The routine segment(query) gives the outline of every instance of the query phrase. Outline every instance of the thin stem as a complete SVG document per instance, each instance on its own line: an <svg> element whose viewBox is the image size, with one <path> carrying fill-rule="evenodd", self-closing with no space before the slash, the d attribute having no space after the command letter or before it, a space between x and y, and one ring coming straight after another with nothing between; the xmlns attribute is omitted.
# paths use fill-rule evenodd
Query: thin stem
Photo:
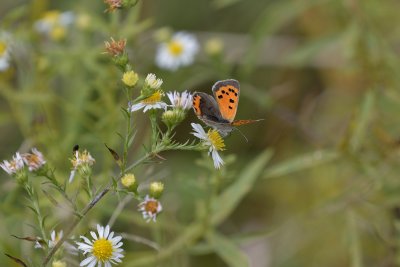
<svg viewBox="0 0 400 267"><path fill-rule="evenodd" d="M37 196L35 191L31 185L27 184L26 183L24 187L28 194L33 206L32 208L36 211L35 212L38 222L41 233L43 239L47 242L47 235L45 230L43 226L43 217L41 213L38 201L38 196Z"/></svg>

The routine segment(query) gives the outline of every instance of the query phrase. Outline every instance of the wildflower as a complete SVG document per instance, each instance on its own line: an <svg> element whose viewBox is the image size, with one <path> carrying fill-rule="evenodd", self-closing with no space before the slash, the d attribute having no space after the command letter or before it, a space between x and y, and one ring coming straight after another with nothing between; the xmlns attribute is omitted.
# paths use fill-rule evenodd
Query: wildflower
<svg viewBox="0 0 400 267"><path fill-rule="evenodd" d="M97 264L100 266L111 267L111 264L117 264L121 262L121 258L124 257L122 248L123 242L120 242L122 238L121 236L114 236L114 232L110 232L110 226L103 227L97 224L97 229L98 235L92 231L90 233L94 240L89 240L86 236L80 236L85 242L76 242L79 250L82 250L84 255L89 254L87 258L83 260L80 264L80 266L84 266L93 267Z"/></svg>
<svg viewBox="0 0 400 267"><path fill-rule="evenodd" d="M81 154L78 149L77 151L76 149L74 156L71 160L71 162L73 166L70 176L69 180L70 184L72 182L76 172L78 170L82 171L83 173L87 173L92 165L95 163L95 160L87 150L84 150Z"/></svg>
<svg viewBox="0 0 400 267"><path fill-rule="evenodd" d="M217 55L221 53L224 47L224 45L221 39L217 38L212 38L206 41L208 42L205 43L205 47L204 49L207 54L211 56Z"/></svg>
<svg viewBox="0 0 400 267"><path fill-rule="evenodd" d="M159 78L157 78L155 74L151 73L149 74L148 74L145 80L145 86L149 87L150 88L155 90L159 89L162 84L163 84L163 80Z"/></svg>
<svg viewBox="0 0 400 267"><path fill-rule="evenodd" d="M140 212L141 210L144 219L148 222L151 220L154 220L152 221L156 222L156 218L158 214L162 211L162 207L160 202L156 199L148 196L147 194L145 197L145 200L138 205L139 209Z"/></svg>
<svg viewBox="0 0 400 267"><path fill-rule="evenodd" d="M10 65L10 47L8 38L8 34L4 33L1 33L0 36L0 72L8 69Z"/></svg>
<svg viewBox="0 0 400 267"><path fill-rule="evenodd" d="M150 96L146 98L138 103L134 105L130 105L128 109L131 112L133 112L141 109L144 108L143 112L146 112L147 110L154 109L165 109L167 108L167 104L160 100L162 99L163 93L161 90L157 90Z"/></svg>
<svg viewBox="0 0 400 267"><path fill-rule="evenodd" d="M109 12L112 12L116 10L117 9L118 9L122 8L123 4L122 0L104 0L104 3L108 5L108 9L105 11Z"/></svg>
<svg viewBox="0 0 400 267"><path fill-rule="evenodd" d="M24 162L19 152L18 154L18 151L11 161L4 160L3 163L0 163L0 167L10 175L12 175L16 173L24 168Z"/></svg>
<svg viewBox="0 0 400 267"><path fill-rule="evenodd" d="M187 66L193 63L195 56L199 50L199 45L197 40L194 35L184 32L176 32L168 42L164 42L159 44L156 55L156 65L161 68L166 69L173 71L177 69L182 66Z"/></svg>
<svg viewBox="0 0 400 267"><path fill-rule="evenodd" d="M224 163L218 152L219 151L225 150L225 146L224 141L218 131L214 129L210 130L206 133L203 128L200 124L192 123L191 124L194 131L192 134L202 140L204 144L205 145L209 147L209 155L211 154L214 164L215 169L219 169Z"/></svg>
<svg viewBox="0 0 400 267"><path fill-rule="evenodd" d="M130 87L132 87L137 84L138 78L139 80L138 74L131 70L132 71L128 71L123 74L122 80L124 84Z"/></svg>
<svg viewBox="0 0 400 267"><path fill-rule="evenodd" d="M173 107L178 108L185 110L191 109L193 100L192 99L192 95L185 90L185 91L180 94L181 93L174 91L176 92L170 93L172 92L167 93L167 95Z"/></svg>
<svg viewBox="0 0 400 267"><path fill-rule="evenodd" d="M150 185L150 195L153 197L158 199L162 194L164 190L164 184L161 182L152 182Z"/></svg>
<svg viewBox="0 0 400 267"><path fill-rule="evenodd" d="M105 41L105 45L106 53L107 53L113 57L115 57L123 55L125 51L126 41L126 39L121 39L117 41L116 41L112 38L111 37L111 42Z"/></svg>
<svg viewBox="0 0 400 267"><path fill-rule="evenodd" d="M52 267L67 267L67 264L63 261L57 260L52 262Z"/></svg>
<svg viewBox="0 0 400 267"><path fill-rule="evenodd" d="M32 148L32 153L28 153L22 154L22 156L23 160L28 167L29 171L36 171L40 169L46 162L41 152L36 149L37 148Z"/></svg>
<svg viewBox="0 0 400 267"><path fill-rule="evenodd" d="M66 31L68 26L69 26L73 23L75 19L75 15L70 11L65 12L61 12L57 10L51 10L53 11L48 11L43 15L41 19L35 22L34 26L37 31L47 36L56 41L62 40L66 35Z"/></svg>
<svg viewBox="0 0 400 267"><path fill-rule="evenodd" d="M136 190L138 186L136 182L136 178L135 178L134 174L130 173L126 174L121 178L121 184L125 187L132 191L136 191Z"/></svg>
<svg viewBox="0 0 400 267"><path fill-rule="evenodd" d="M51 238L48 242L48 246L49 248L53 248L59 241L63 236L63 232L62 230L56 234L57 233L53 230L51 233Z"/></svg>

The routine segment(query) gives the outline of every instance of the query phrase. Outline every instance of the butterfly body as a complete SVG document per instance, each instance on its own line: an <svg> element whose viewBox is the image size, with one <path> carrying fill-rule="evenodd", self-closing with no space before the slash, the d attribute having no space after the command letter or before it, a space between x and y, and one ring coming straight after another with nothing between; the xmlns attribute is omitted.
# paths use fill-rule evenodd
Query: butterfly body
<svg viewBox="0 0 400 267"><path fill-rule="evenodd" d="M214 97L208 94L200 92L195 92L193 95L193 110L200 120L201 120L207 125L219 131L220 134L225 137L238 126L255 122L259 120L240 120L234 121L238 106L240 91L240 86L238 81L233 79L229 79L216 82L213 86L212 89Z"/></svg>

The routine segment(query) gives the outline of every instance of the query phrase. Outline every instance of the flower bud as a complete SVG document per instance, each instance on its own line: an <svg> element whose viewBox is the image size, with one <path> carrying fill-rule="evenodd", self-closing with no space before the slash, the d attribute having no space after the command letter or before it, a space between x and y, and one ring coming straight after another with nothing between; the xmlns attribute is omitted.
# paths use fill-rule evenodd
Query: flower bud
<svg viewBox="0 0 400 267"><path fill-rule="evenodd" d="M162 120L167 127L171 128L174 126L175 126L184 120L186 113L181 109L172 109L174 110L169 110L165 111L162 115Z"/></svg>
<svg viewBox="0 0 400 267"><path fill-rule="evenodd" d="M135 86L138 80L139 79L138 74L131 70L124 73L122 79L123 83L128 86L131 87Z"/></svg>
<svg viewBox="0 0 400 267"><path fill-rule="evenodd" d="M63 261L57 260L52 262L52 267L67 267L67 264Z"/></svg>
<svg viewBox="0 0 400 267"><path fill-rule="evenodd" d="M130 173L126 173L121 179L121 184L125 187L130 191L132 192L136 192L138 185L135 178L134 174Z"/></svg>
<svg viewBox="0 0 400 267"><path fill-rule="evenodd" d="M150 185L150 196L155 198L158 199L162 194L164 190L164 184L161 182L152 182Z"/></svg>
<svg viewBox="0 0 400 267"><path fill-rule="evenodd" d="M218 38L212 38L208 40L207 41L205 44L205 51L207 55L214 56L220 54L221 54L224 45L223 44L222 40Z"/></svg>

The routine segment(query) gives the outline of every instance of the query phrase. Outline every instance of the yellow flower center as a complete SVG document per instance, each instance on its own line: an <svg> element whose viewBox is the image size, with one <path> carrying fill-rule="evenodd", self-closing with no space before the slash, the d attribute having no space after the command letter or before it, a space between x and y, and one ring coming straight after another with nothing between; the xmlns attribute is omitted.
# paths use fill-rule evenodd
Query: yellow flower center
<svg viewBox="0 0 400 267"><path fill-rule="evenodd" d="M222 151L220 150L225 150L225 146L223 138L221 136L217 130L209 130L207 134L209 140L216 150Z"/></svg>
<svg viewBox="0 0 400 267"><path fill-rule="evenodd" d="M174 41L170 41L168 45L169 52L174 56L179 56L183 51L183 46L180 42Z"/></svg>
<svg viewBox="0 0 400 267"><path fill-rule="evenodd" d="M155 214L157 213L158 205L159 205L158 201L152 200L148 200L145 204L145 206L144 207L146 212L150 213Z"/></svg>
<svg viewBox="0 0 400 267"><path fill-rule="evenodd" d="M93 244L93 250L92 252L93 254L99 261L104 262L110 259L112 255L113 251L113 249L111 241L110 241L103 238L96 240Z"/></svg>
<svg viewBox="0 0 400 267"><path fill-rule="evenodd" d="M5 42L1 41L0 42L0 57L1 57L6 53L7 49L7 44Z"/></svg>
<svg viewBox="0 0 400 267"><path fill-rule="evenodd" d="M143 100L142 99L142 103L147 104L154 104L161 101L162 93L161 91L156 91L154 94L149 97Z"/></svg>

